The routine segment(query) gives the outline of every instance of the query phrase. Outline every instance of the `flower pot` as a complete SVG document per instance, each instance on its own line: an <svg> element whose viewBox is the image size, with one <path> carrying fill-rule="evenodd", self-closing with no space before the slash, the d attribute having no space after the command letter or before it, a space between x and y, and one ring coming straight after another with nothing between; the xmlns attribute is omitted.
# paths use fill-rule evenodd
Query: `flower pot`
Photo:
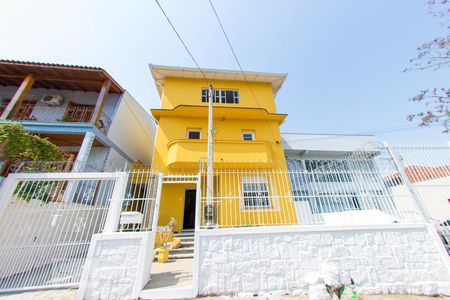
<svg viewBox="0 0 450 300"><path fill-rule="evenodd" d="M167 248L163 248L165 249L159 249L158 252L158 262L160 263L164 263L168 261L169 253L169 249Z"/></svg>

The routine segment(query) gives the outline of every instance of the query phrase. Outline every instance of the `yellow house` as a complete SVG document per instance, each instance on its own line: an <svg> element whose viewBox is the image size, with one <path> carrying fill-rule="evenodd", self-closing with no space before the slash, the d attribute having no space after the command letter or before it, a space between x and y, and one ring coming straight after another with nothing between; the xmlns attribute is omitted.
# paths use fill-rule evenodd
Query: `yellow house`
<svg viewBox="0 0 450 300"><path fill-rule="evenodd" d="M286 78L287 74L244 72L245 76L239 71L201 69L161 66L150 65L150 69L161 99L161 109L151 109L152 114L158 123L153 162L153 168L166 174L198 174L201 162L206 160L207 155L208 101L208 85L212 84L214 91L213 107L214 175L214 226L226 227L230 226L279 225L297 222L294 205L290 192L290 183L287 175L279 176L276 171L286 171L286 166L279 127L288 115L277 113L274 97ZM195 182L186 181L176 184L163 184L159 220L159 225L166 225L172 216L177 220L177 231L194 227L195 219L195 202L202 198L202 209L201 224L205 222L205 181L202 175L202 187L197 191Z"/></svg>

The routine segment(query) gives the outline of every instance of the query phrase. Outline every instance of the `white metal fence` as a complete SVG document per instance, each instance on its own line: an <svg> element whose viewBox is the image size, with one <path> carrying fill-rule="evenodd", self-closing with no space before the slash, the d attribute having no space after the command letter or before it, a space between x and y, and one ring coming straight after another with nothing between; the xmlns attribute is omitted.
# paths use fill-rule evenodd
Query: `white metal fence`
<svg viewBox="0 0 450 300"><path fill-rule="evenodd" d="M8 291L47 287L71 286L78 284L92 235L101 232L140 230L151 230L155 228L154 219L156 198L160 189L160 175L147 170L133 172L95 173L63 173L11 174L3 183L0 196L0 291Z"/></svg>
<svg viewBox="0 0 450 300"><path fill-rule="evenodd" d="M450 254L450 149L449 145L396 145L389 148L403 174L403 178L397 178L395 186L392 189L394 195L404 192L407 188L411 189L422 206L423 213L427 219L435 224L443 242Z"/></svg>
<svg viewBox="0 0 450 300"><path fill-rule="evenodd" d="M220 228L277 225L311 224L378 224L382 223L421 222L425 220L415 192L406 184L402 167L387 147L370 145L366 150L357 151L340 159L323 159L293 158L287 159L287 169L214 169L214 195L210 200L206 196L206 171L202 167L200 218L200 228ZM447 192L450 192L450 184L445 184L441 187ZM437 149L422 149L428 153Z"/></svg>

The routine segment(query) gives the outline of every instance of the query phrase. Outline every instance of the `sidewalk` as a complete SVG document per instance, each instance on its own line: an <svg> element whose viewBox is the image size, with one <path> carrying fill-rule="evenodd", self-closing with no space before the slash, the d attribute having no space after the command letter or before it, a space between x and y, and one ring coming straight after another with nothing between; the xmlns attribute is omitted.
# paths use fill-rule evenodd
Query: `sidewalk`
<svg viewBox="0 0 450 300"><path fill-rule="evenodd" d="M46 300L72 300L76 299L76 289L63 289L59 290L51 290L31 292L17 293L0 295L0 300L27 300L31 299ZM439 300L443 299L450 300L450 297L433 297L409 295L362 295L360 299L363 300ZM242 298L222 296L193 298L193 299L206 300L231 300L235 299L244 300L257 300L261 299L266 300L281 300L285 299L292 300L309 300L308 296L294 296L285 295L281 296L259 297L246 298ZM344 298L341 300L350 300Z"/></svg>
<svg viewBox="0 0 450 300"><path fill-rule="evenodd" d="M72 300L76 299L76 295L77 289L52 289L54 290L34 291L19 293L4 294L0 294L0 300L28 300L32 299L45 300Z"/></svg>

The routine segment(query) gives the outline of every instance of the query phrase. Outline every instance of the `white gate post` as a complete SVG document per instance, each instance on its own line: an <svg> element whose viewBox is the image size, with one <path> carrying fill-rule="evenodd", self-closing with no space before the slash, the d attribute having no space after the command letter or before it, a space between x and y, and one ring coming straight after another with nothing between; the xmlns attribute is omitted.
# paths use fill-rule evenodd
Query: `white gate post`
<svg viewBox="0 0 450 300"><path fill-rule="evenodd" d="M159 215L159 209L160 205L162 188L163 179L163 175L164 174L160 173L158 175L158 182L156 194L155 204L153 212L152 224L151 231L157 232L157 227Z"/></svg>
<svg viewBox="0 0 450 300"><path fill-rule="evenodd" d="M124 172L117 172L118 175L110 201L110 204L107 215L103 231L105 233L110 233L116 231L120 220L120 215L122 211L122 207L126 191L128 180L128 173Z"/></svg>
<svg viewBox="0 0 450 300"><path fill-rule="evenodd" d="M200 228L202 214L201 213L201 173L199 172L197 176L198 176L197 182L196 193L196 197L195 216L195 231L198 231Z"/></svg>
<svg viewBox="0 0 450 300"><path fill-rule="evenodd" d="M407 188L410 192L415 203L417 207L420 211L423 217L427 223L431 223L431 218L428 212L424 206L422 200L420 196L416 191L414 187L411 183L405 172L405 168L401 160L397 155L394 149L390 145L386 140L383 144L387 148L388 152L392 159L396 168L398 171L402 181Z"/></svg>
<svg viewBox="0 0 450 300"><path fill-rule="evenodd" d="M16 175L14 174L9 174L3 181L0 190L0 212L1 212L7 208L9 201L10 201L15 189L17 181L16 180Z"/></svg>

